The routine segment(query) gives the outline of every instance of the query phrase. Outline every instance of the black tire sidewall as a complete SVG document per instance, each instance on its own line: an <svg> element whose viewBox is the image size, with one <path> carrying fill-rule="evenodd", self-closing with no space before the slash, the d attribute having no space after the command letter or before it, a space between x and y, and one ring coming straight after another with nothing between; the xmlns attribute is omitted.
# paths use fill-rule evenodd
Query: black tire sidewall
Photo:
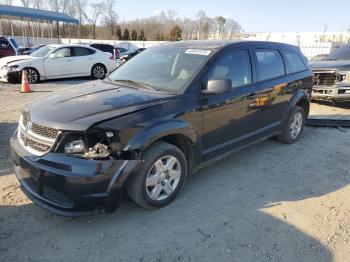
<svg viewBox="0 0 350 262"><path fill-rule="evenodd" d="M142 166L140 171L143 172L141 184L142 184L142 195L144 199L150 206L155 207L161 207L166 205L172 201L177 195L182 188L186 180L187 174L187 165L185 157L183 153L175 147L173 149L169 149L162 151L157 154L153 156L146 156L144 160L145 160ZM177 187L170 196L163 200L157 201L151 199L148 195L146 191L146 182L147 176L151 169L154 163L159 159L168 155L173 156L177 158L181 166L181 175L179 183Z"/></svg>

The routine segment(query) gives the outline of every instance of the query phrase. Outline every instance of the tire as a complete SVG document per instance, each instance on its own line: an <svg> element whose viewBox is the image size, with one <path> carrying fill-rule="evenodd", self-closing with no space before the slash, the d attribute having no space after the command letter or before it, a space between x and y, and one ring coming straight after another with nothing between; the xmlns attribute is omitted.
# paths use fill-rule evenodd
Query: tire
<svg viewBox="0 0 350 262"><path fill-rule="evenodd" d="M101 64L96 64L92 67L91 72L91 76L96 79L104 79L107 73L107 70L105 66Z"/></svg>
<svg viewBox="0 0 350 262"><path fill-rule="evenodd" d="M278 141L288 144L292 144L298 141L303 131L305 125L306 119L305 111L302 107L296 106L292 111L283 131L280 135L276 137Z"/></svg>
<svg viewBox="0 0 350 262"><path fill-rule="evenodd" d="M33 84L38 83L40 80L40 75L38 71L34 68L24 68L21 73L20 76L22 76L24 69L27 73L28 83ZM21 80L23 78L20 78L20 82Z"/></svg>
<svg viewBox="0 0 350 262"><path fill-rule="evenodd" d="M127 188L127 192L131 199L144 208L157 208L162 207L170 203L175 198L182 188L187 178L187 164L186 159L182 151L174 145L162 142L156 142L142 154L142 160L144 160L141 166L128 182ZM167 163L171 166L166 167ZM155 165L157 162L158 168Z"/></svg>

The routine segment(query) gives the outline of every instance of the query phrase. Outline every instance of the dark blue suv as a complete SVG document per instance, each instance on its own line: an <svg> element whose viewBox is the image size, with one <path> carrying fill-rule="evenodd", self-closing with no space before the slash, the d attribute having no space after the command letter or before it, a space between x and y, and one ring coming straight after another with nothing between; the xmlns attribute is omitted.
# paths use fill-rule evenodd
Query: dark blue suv
<svg viewBox="0 0 350 262"><path fill-rule="evenodd" d="M211 160L216 159L272 136L287 144L295 143L301 135L309 110L312 76L308 63L297 47L281 43L238 41L185 41L169 43L156 47L149 48L118 68L103 81L93 82L56 92L25 106L21 115L18 128L11 139L12 154L16 173L24 192L39 205L60 215L80 215L100 207L112 212L116 208L121 195L125 190L135 202L146 208L161 207L171 202L180 191L189 175Z"/></svg>

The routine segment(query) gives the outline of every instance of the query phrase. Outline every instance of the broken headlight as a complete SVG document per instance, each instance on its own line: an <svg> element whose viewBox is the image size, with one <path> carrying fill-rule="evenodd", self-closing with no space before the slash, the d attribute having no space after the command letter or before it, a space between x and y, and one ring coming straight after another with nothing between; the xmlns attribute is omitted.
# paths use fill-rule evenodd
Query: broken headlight
<svg viewBox="0 0 350 262"><path fill-rule="evenodd" d="M89 159L105 159L111 157L117 158L120 153L120 144L118 134L117 132L108 130L95 130L80 134L76 133L66 133L62 139L61 144L58 148L58 151L63 152L67 154L72 154L78 157L81 157Z"/></svg>
<svg viewBox="0 0 350 262"><path fill-rule="evenodd" d="M348 82L349 84L350 80L350 71L346 71L344 72L339 72L339 77L340 75L339 79L340 77L340 82Z"/></svg>

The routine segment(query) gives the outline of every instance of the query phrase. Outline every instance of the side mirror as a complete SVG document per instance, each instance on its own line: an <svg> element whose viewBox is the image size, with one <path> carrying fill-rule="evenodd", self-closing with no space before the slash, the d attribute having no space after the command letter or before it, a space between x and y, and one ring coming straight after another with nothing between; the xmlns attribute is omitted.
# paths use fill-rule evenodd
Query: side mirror
<svg viewBox="0 0 350 262"><path fill-rule="evenodd" d="M50 53L49 58L53 59L51 58L56 58L55 54L51 54Z"/></svg>
<svg viewBox="0 0 350 262"><path fill-rule="evenodd" d="M224 93L229 92L232 90L232 81L229 79L212 79L207 82L207 89L206 89L201 92L204 94L220 94Z"/></svg>

